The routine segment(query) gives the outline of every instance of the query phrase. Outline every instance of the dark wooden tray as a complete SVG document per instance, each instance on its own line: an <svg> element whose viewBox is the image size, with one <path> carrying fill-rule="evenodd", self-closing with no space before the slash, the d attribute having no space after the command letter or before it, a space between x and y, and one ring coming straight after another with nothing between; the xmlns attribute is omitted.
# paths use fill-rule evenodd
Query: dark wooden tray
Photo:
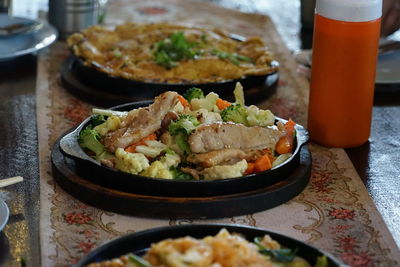
<svg viewBox="0 0 400 267"><path fill-rule="evenodd" d="M184 197L162 196L154 196L124 192L102 186L88 180L77 175L76 166L74 161L65 156L60 152L59 140L54 144L51 155L52 169L54 178L65 191L80 200L93 206L106 210L129 215L160 218L216 218L236 216L257 212L275 207L288 201L300 193L308 183L311 172L311 155L306 145L303 147L300 156L300 164L289 176L276 184L255 190L241 193L216 196L200 197Z"/></svg>
<svg viewBox="0 0 400 267"><path fill-rule="evenodd" d="M233 100L233 90L237 81L241 82L244 88L246 103L253 104L260 102L275 92L279 78L279 73L275 72L267 75L259 76L252 76L245 78L225 82L204 84L160 84L135 81L110 76L95 69L83 65L80 59L74 56L70 56L64 62L61 67L61 80L64 87L75 96L90 103L101 106L108 107L134 101L138 101L151 99L163 92L171 90L181 93L185 92L189 88L194 86L201 88L206 93L211 92L215 92L226 99Z"/></svg>

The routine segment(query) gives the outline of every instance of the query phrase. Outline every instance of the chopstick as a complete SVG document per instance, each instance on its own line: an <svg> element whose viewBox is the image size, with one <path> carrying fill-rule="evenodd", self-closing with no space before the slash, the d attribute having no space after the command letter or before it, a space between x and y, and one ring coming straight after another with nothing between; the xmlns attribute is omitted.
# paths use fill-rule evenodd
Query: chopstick
<svg viewBox="0 0 400 267"><path fill-rule="evenodd" d="M14 177L3 179L0 180L0 188L5 187L9 185L10 185L21 182L23 181L23 177L19 176L15 176L17 177Z"/></svg>

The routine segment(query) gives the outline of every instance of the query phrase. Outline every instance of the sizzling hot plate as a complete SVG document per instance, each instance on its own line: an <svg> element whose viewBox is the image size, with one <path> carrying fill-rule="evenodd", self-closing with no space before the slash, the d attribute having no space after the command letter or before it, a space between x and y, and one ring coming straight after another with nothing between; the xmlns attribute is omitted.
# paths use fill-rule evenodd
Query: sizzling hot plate
<svg viewBox="0 0 400 267"><path fill-rule="evenodd" d="M152 99L156 96L166 91L172 90L182 94L189 88L194 87L199 87L206 93L215 92L226 99L231 100L232 96L232 90L235 86L236 82L241 82L244 88L246 102L251 103L256 103L272 94L276 88L279 77L278 70L265 75L257 75L243 77L239 79L229 80L219 82L198 84L199 83L176 83L178 84L147 82L133 80L112 76L97 69L95 65L90 66L86 66L81 58L71 55L64 63L61 69L61 76L64 86L74 94L92 103L98 104L103 106L110 103L110 99L115 104L120 104L132 101L138 101L148 99ZM278 67L279 63L273 60L272 66Z"/></svg>
<svg viewBox="0 0 400 267"><path fill-rule="evenodd" d="M248 241L253 241L255 237L259 237L268 234L273 239L279 242L282 246L293 249L298 248L297 256L304 257L313 267L318 256L326 255L329 267L346 266L329 254L317 248L285 235L271 231L259 228L238 225L220 224L206 224L204 225L184 225L163 227L155 228L126 235L111 241L95 249L77 263L74 267L82 267L92 263L112 259L128 253L133 253L137 255L142 255L150 248L151 244L169 238L176 238L190 236L197 238L202 238L209 235L215 235L223 228L227 229L230 233L235 233L240 234L245 237Z"/></svg>
<svg viewBox="0 0 400 267"><path fill-rule="evenodd" d="M265 187L276 183L286 178L299 164L301 147L306 144L308 140L308 134L304 127L296 124L296 147L291 158L290 158L282 164L266 171L237 178L232 178L209 181L202 180L198 181L181 181L165 179L145 177L122 172L116 169L104 166L87 155L79 145L78 138L80 131L85 128L90 119L90 117L85 120L70 133L64 136L60 141L60 147L62 152L68 157L72 158L76 163L79 174L83 177L97 184L110 188L116 189L121 191L156 196L199 197L232 194L245 192ZM122 111L128 111L137 108L147 106L153 101L143 101L117 106L111 109ZM278 118L282 123L287 121L279 118Z"/></svg>

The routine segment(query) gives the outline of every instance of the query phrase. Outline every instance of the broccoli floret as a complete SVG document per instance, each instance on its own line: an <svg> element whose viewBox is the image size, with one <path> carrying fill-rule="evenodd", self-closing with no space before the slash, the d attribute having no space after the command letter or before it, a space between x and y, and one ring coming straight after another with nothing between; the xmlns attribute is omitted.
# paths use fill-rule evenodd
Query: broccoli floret
<svg viewBox="0 0 400 267"><path fill-rule="evenodd" d="M176 167L172 166L171 168L170 166L170 171L172 174L174 179L179 180L194 180L193 176L189 174L184 172L178 167Z"/></svg>
<svg viewBox="0 0 400 267"><path fill-rule="evenodd" d="M180 115L178 119L175 121L171 122L168 128L168 132L173 136L175 137L175 141L179 147L184 153L189 154L190 154L190 148L188 143L187 142L188 137L191 133L200 123L196 118L190 115L187 115L183 114L185 115Z"/></svg>
<svg viewBox="0 0 400 267"><path fill-rule="evenodd" d="M100 155L105 151L104 145L100 142L100 136L98 132L94 130L93 130L91 125L90 125L80 132L78 139L79 145L83 148L87 149L95 153L96 154L96 158L101 156Z"/></svg>
<svg viewBox="0 0 400 267"><path fill-rule="evenodd" d="M221 116L224 122L225 121L229 121L237 123L240 123L246 126L248 126L247 116L248 116L246 108L245 108L239 104L233 104L226 108L221 112Z"/></svg>
<svg viewBox="0 0 400 267"><path fill-rule="evenodd" d="M90 120L90 123L93 129L96 126L101 124L105 122L106 120L106 119L103 115L97 114L96 114L92 116Z"/></svg>
<svg viewBox="0 0 400 267"><path fill-rule="evenodd" d="M197 98L199 99L204 98L204 94L202 90L200 88L192 87L193 88L189 88L184 94L184 97L190 102L192 101L190 100Z"/></svg>
<svg viewBox="0 0 400 267"><path fill-rule="evenodd" d="M187 141L188 137L188 135L182 132L180 132L175 136L175 141L181 151L183 151L184 154L187 155L191 153L190 147Z"/></svg>
<svg viewBox="0 0 400 267"><path fill-rule="evenodd" d="M188 135L201 123L193 116L184 114L179 116L179 118L175 121L171 122L168 128L169 133L174 136L174 135L178 135L179 132L182 132Z"/></svg>

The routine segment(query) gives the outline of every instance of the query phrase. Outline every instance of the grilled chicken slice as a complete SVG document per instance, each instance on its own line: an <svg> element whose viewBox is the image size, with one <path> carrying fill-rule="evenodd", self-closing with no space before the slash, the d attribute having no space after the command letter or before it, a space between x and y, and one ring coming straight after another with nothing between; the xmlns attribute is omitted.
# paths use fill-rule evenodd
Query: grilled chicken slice
<svg viewBox="0 0 400 267"><path fill-rule="evenodd" d="M188 140L192 153L203 153L216 150L227 149L257 150L268 149L274 151L276 143L282 135L282 132L275 127L267 127L269 128L255 126L253 127L247 127L243 125L227 122L215 123L198 127L189 137Z"/></svg>
<svg viewBox="0 0 400 267"><path fill-rule="evenodd" d="M221 150L215 150L210 152L195 154L191 154L187 159L188 162L195 164L203 168L207 168L218 165L232 165L244 159L249 162L249 161L253 161L269 152L265 150L256 150L246 151L239 149L223 149Z"/></svg>
<svg viewBox="0 0 400 267"><path fill-rule="evenodd" d="M145 137L161 128L161 123L168 112L173 109L178 102L178 93L169 91L162 94L155 98L154 103L148 107L131 111L121 123L121 127L114 131L108 133L103 140L103 143L109 151L113 152L118 148L124 148L139 141Z"/></svg>

